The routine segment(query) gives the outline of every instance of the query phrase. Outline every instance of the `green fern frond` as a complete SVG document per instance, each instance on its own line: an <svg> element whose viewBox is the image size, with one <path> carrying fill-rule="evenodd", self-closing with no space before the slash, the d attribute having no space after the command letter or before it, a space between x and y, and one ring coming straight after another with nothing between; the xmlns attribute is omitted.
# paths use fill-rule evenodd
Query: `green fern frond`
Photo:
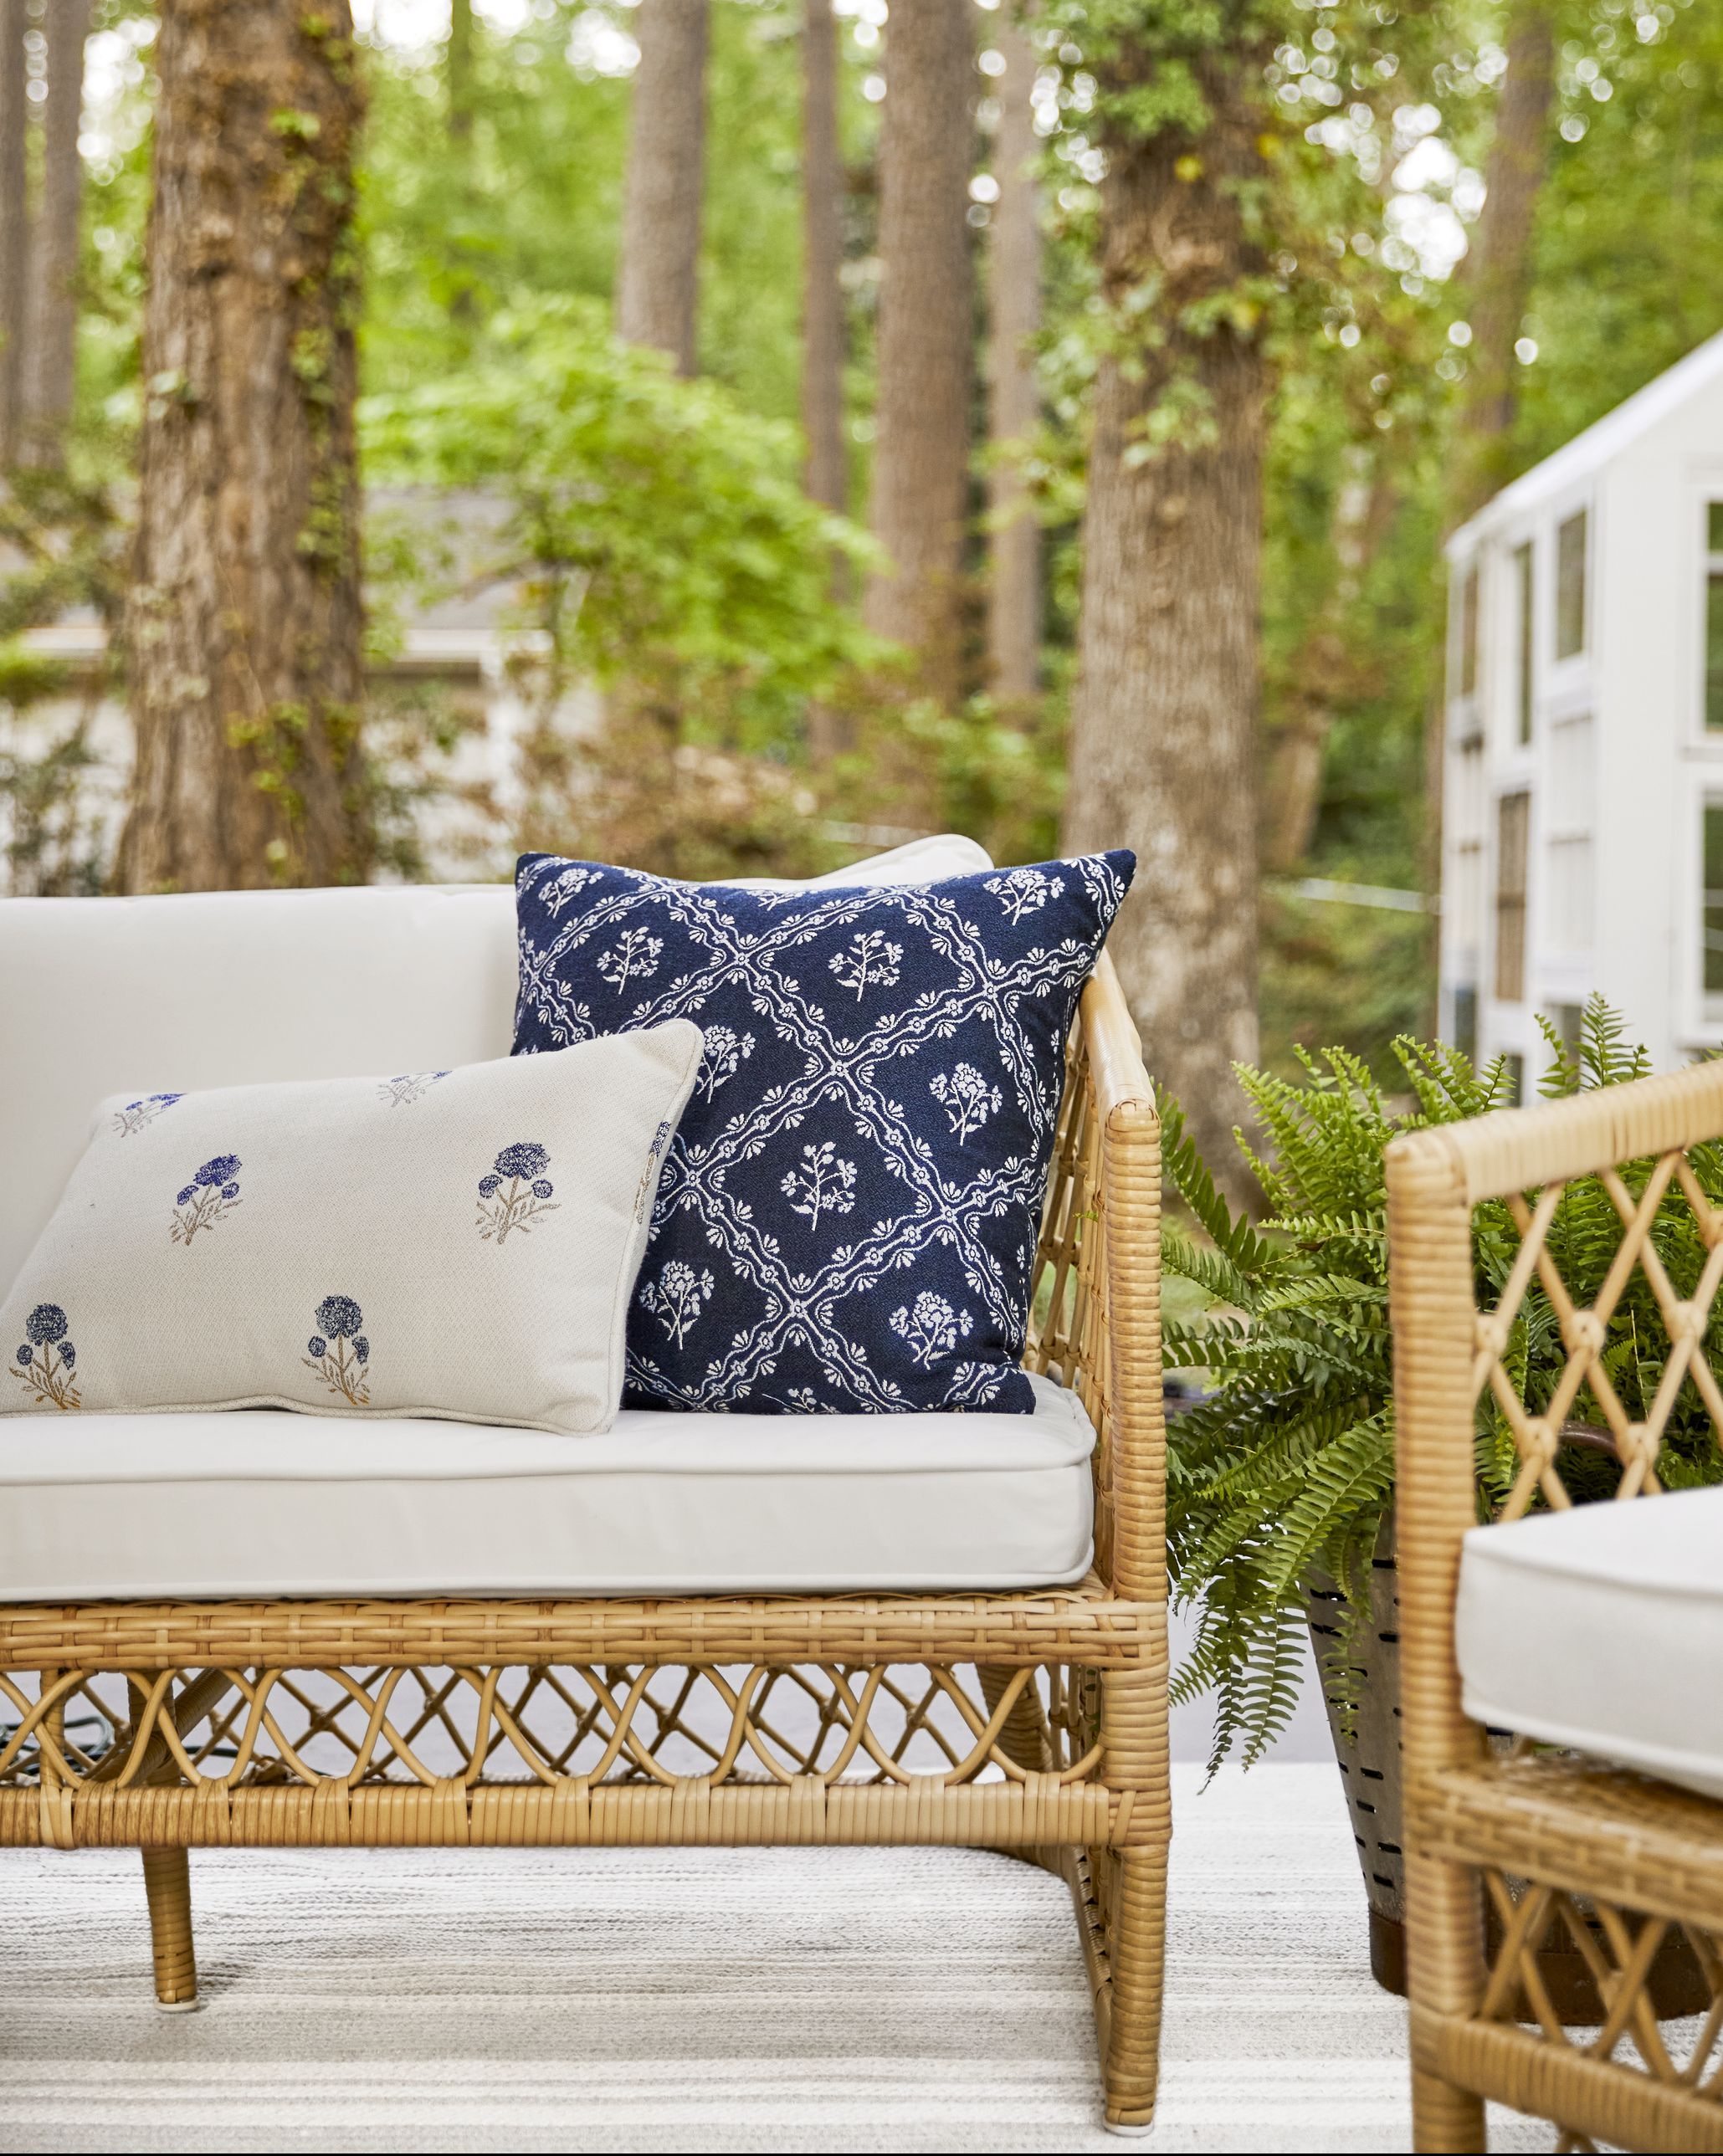
<svg viewBox="0 0 1723 2156"><path fill-rule="evenodd" d="M1325 1578L1340 1588L1339 1644L1324 1656L1324 1682L1343 1727L1357 1708L1357 1630L1368 1614L1370 1568L1393 1495L1392 1346L1387 1298L1383 1147L1399 1132L1483 1115L1510 1103L1514 1086L1502 1058L1480 1073L1458 1050L1402 1039L1394 1048L1417 1106L1391 1116L1369 1070L1347 1050L1302 1055L1297 1081L1244 1068L1237 1075L1263 1137L1257 1148L1238 1141L1271 1208L1260 1230L1229 1210L1172 1103L1165 1112L1169 1176L1208 1240L1170 1234L1166 1268L1196 1286L1208 1302L1201 1317L1165 1325L1168 1363L1205 1373L1210 1390L1172 1424L1168 1453L1168 1556L1177 1602L1198 1612L1196 1641L1173 1687L1180 1702L1211 1695L1216 1712L1214 1758L1258 1759L1294 1711L1311 1581ZM1565 1191L1547 1230L1548 1253L1578 1305L1593 1301L1619 1250L1622 1223L1597 1178L1580 1178ZM1643 1419L1662 1382L1670 1351L1654 1295L1638 1268L1618 1300L1600 1361L1629 1416ZM1510 1383L1535 1413L1551 1399L1568 1359L1556 1309L1536 1281L1514 1317L1502 1359ZM1644 1051L1625 1045L1623 1022L1596 998L1586 1011L1579 1058L1555 1060L1559 1086L1623 1083L1645 1073ZM1690 1378L1678 1398L1659 1472L1671 1487L1722 1480L1716 1440ZM1520 1250L1520 1235L1504 1200L1474 1209L1473 1245L1479 1306L1494 1306ZM1705 1239L1679 1191L1659 1210L1650 1240L1679 1296L1693 1295L1710 1255ZM1497 1508L1520 1470L1510 1426L1487 1390L1474 1424L1479 1517ZM1607 1455L1581 1452L1563 1475L1580 1497L1611 1486ZM1710 1202L1723 1209L1723 1144L1693 1149L1693 1171ZM1589 1379L1569 1410L1573 1420L1601 1424L1602 1409ZM1643 1192L1648 1162L1621 1171L1630 1193ZM1703 1350L1723 1383L1723 1337Z"/></svg>

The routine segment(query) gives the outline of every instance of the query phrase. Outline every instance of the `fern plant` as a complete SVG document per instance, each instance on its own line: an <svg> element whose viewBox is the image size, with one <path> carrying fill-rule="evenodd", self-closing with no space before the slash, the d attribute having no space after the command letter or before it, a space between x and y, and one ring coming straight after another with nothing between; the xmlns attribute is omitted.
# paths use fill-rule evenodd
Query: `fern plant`
<svg viewBox="0 0 1723 2156"><path fill-rule="evenodd" d="M1357 1707L1353 1633L1367 1602L1367 1570L1394 1493L1394 1430L1383 1148L1399 1132L1509 1106L1512 1088L1504 1060L1479 1074L1458 1050L1402 1040L1394 1045L1415 1106L1394 1113L1364 1063L1343 1049L1302 1058L1304 1079L1294 1083L1245 1066L1237 1074L1265 1133L1262 1152L1238 1139L1268 1202L1263 1226L1231 1212L1172 1104L1165 1111L1167 1174L1203 1235L1168 1230L1164 1265L1202 1291L1200 1316L1166 1325L1167 1367L1197 1373L1206 1389L1172 1425L1169 1448L1168 1534L1175 1600L1199 1612L1196 1645L1173 1686L1175 1702L1213 1691L1217 1708L1211 1768L1235 1750L1250 1765L1287 1723L1298 1695L1309 1577L1324 1572L1347 1591L1341 1630L1324 1675L1347 1722ZM1603 1185L1590 1177L1571 1183L1551 1224L1547 1244L1563 1279L1582 1304L1595 1298L1621 1240L1621 1221ZM1601 1359L1629 1415L1643 1416L1660 1380L1669 1348L1649 1286L1638 1268L1610 1322ZM1551 1097L1646 1076L1646 1051L1624 1045L1622 1019L1597 997L1587 1006L1576 1055L1544 1028L1555 1056L1540 1089ZM1516 1318L1504 1360L1535 1411L1552 1395L1566 1360L1556 1313L1535 1286ZM1715 1438L1690 1380L1670 1422L1659 1474L1671 1486L1723 1479ZM1576 1498L1612 1491L1616 1477L1601 1410L1587 1386L1580 1392L1564 1428L1576 1443L1563 1477ZM1696 1221L1678 1192L1663 1201L1652 1239L1679 1294L1691 1294L1706 1255ZM1478 1409L1476 1452L1480 1519L1504 1499L1519 1465L1506 1422L1487 1392ZM1494 1303L1512 1266L1520 1239L1505 1203L1475 1212L1473 1248L1480 1304ZM1694 1153L1695 1173L1709 1201L1723 1205L1723 1147ZM1621 1171L1637 1197L1651 1170L1648 1161Z"/></svg>

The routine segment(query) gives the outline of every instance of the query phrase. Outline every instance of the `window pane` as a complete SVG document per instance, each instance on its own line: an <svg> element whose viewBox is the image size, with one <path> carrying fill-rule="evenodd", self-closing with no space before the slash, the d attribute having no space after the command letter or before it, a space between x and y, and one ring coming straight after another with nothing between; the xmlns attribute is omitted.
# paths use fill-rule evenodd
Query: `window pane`
<svg viewBox="0 0 1723 2156"><path fill-rule="evenodd" d="M1586 639L1587 514L1583 510L1564 521L1558 531L1556 656L1563 660L1584 651Z"/></svg>
<svg viewBox="0 0 1723 2156"><path fill-rule="evenodd" d="M1470 984L1456 985L1453 993L1453 1045L1475 1065L1477 1052L1477 991Z"/></svg>
<svg viewBox="0 0 1723 2156"><path fill-rule="evenodd" d="M1524 1075L1525 1060L1522 1055L1510 1052L1504 1055L1503 1059L1509 1083L1509 1099L1512 1105L1522 1105L1525 1098Z"/></svg>
<svg viewBox="0 0 1723 2156"><path fill-rule="evenodd" d="M1565 1055L1571 1063L1578 1065L1582 1034L1583 1006L1570 1003L1556 1005L1549 1014Z"/></svg>
<svg viewBox="0 0 1723 2156"><path fill-rule="evenodd" d="M1704 814L1704 869L1705 887L1702 897L1703 987L1707 995L1723 992L1723 802L1706 802Z"/></svg>
<svg viewBox="0 0 1723 2156"><path fill-rule="evenodd" d="M1723 729L1723 572L1713 572L1708 577L1707 589L1705 665L1705 723L1708 730Z"/></svg>
<svg viewBox="0 0 1723 2156"><path fill-rule="evenodd" d="M1460 693L1468 697L1475 692L1477 679L1479 607L1479 573L1475 565L1467 570L1460 591Z"/></svg>
<svg viewBox="0 0 1723 2156"><path fill-rule="evenodd" d="M1713 502L1708 505L1708 541L1709 551L1714 553L1723 553L1723 502Z"/></svg>
<svg viewBox="0 0 1723 2156"><path fill-rule="evenodd" d="M1515 551L1518 622L1517 739L1524 744L1531 739L1534 649L1533 636L1534 592L1532 547L1530 542Z"/></svg>
<svg viewBox="0 0 1723 2156"><path fill-rule="evenodd" d="M1523 792L1503 796L1498 804L1495 993L1499 1000L1512 1002L1522 1001L1524 994L1529 795Z"/></svg>

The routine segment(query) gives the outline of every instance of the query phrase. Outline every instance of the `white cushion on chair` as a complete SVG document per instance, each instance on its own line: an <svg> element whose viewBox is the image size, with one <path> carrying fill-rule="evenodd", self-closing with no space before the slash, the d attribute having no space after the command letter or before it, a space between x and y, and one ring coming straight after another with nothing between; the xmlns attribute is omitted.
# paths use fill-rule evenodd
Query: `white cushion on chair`
<svg viewBox="0 0 1723 2156"><path fill-rule="evenodd" d="M787 1417L623 1410L608 1435L577 1439L429 1420L376 1422L296 1415L287 1445L280 1413L13 1417L0 1424L0 1601L414 1594L606 1594L1013 1589L1076 1582L1091 1562L1093 1429L1074 1394L1038 1378L1034 1415L926 1414Z"/></svg>
<svg viewBox="0 0 1723 2156"><path fill-rule="evenodd" d="M1456 1620L1456 1645L1466 1712L1474 1719L1628 1765L1714 1797L1723 1798L1723 1486L1616 1503L1602 1502L1473 1530L1465 1538Z"/></svg>

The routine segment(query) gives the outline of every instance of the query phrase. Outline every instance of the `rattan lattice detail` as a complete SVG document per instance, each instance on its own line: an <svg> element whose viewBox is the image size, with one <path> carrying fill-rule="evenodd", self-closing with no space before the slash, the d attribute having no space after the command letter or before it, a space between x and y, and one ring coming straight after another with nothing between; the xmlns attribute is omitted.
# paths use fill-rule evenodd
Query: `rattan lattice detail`
<svg viewBox="0 0 1723 2156"><path fill-rule="evenodd" d="M314 1671L203 1670L53 1674L31 1693L15 1678L0 1676L8 1730L0 1745L0 1784L134 1787L167 1779L229 1789L409 1782L427 1786L649 1781L665 1788L750 1782L958 1786L985 1779L1026 1781L1024 1733L1031 1732L1042 1770L1066 1784L1089 1779L1099 1756L1066 1671L1005 1671L984 1690L973 1670L814 1665L741 1667L333 1668Z"/></svg>
<svg viewBox="0 0 1723 2156"><path fill-rule="evenodd" d="M1539 1882L1524 1887L1492 1867L1481 1875L1503 1931L1478 2018L1484 2020L1535 2023L1546 2040L1590 2059L1630 2067L1670 2086L1723 2102L1723 1964L1717 1936L1699 1926L1628 1912ZM1710 1999L1707 2011L1679 2021L1659 2023L1648 1984L1654 1961L1672 1933L1684 1938L1700 1967ZM1536 1951L1543 1945L1576 1954L1587 1967L1604 2005L1606 2018L1599 2026L1566 2027L1546 1986ZM1590 2147L1582 2136L1569 2145Z"/></svg>
<svg viewBox="0 0 1723 2156"><path fill-rule="evenodd" d="M1723 1218L1708 1200L1684 1152L1673 1150L1636 1171L1637 1194L1620 1168L1606 1168L1597 1179L1614 1209L1622 1232L1587 1301L1576 1296L1551 1246L1571 1186L1553 1181L1534 1198L1512 1193L1504 1202L1520 1238L1518 1248L1494 1308L1478 1313L1472 1382L1475 1396L1490 1395L1511 1436L1519 1466L1496 1517L1520 1517L1540 1499L1553 1509L1566 1508L1572 1501L1561 1467L1562 1454L1612 1454L1618 1468L1613 1494L1623 1500L1659 1491L1659 1455L1684 1390L1690 1388L1715 1439L1723 1442L1723 1390L1702 1348L1723 1274ZM1636 1281L1648 1290L1669 1347L1651 1397L1633 1414L1605 1353L1609 1327ZM1556 1327L1566 1358L1549 1399L1530 1404L1514 1364L1528 1323ZM1678 1290L1669 1265L1685 1256L1697 1269L1688 1291ZM1597 1270L1600 1253L1591 1250L1587 1270Z"/></svg>

